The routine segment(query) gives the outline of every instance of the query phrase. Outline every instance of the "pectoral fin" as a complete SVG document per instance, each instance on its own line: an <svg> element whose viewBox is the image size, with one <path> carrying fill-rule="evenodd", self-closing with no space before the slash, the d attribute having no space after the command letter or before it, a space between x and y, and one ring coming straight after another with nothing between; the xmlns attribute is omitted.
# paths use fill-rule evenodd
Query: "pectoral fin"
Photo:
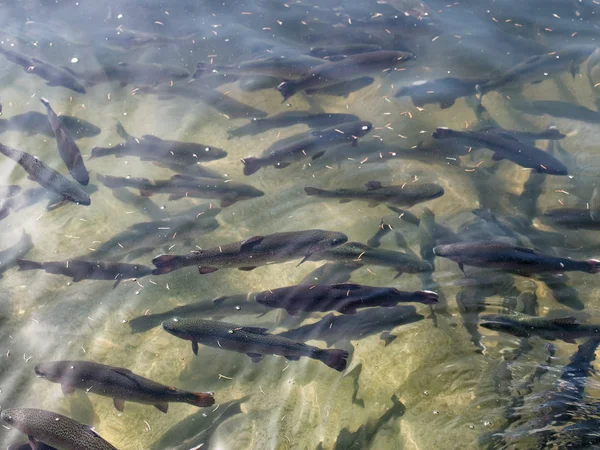
<svg viewBox="0 0 600 450"><path fill-rule="evenodd" d="M316 160L322 157L326 152L325 151L321 151L323 152L320 152L312 156L312 160Z"/></svg>
<svg viewBox="0 0 600 450"><path fill-rule="evenodd" d="M156 403L158 404L154 404L154 407L158 409L160 411L164 413L167 413L168 411L168 407L169 407L168 403Z"/></svg>
<svg viewBox="0 0 600 450"><path fill-rule="evenodd" d="M499 161L505 159L503 156L497 153L494 153L494 156L493 154L492 158L494 161Z"/></svg>
<svg viewBox="0 0 600 450"><path fill-rule="evenodd" d="M576 340L572 338L563 338L562 340L567 343L572 344L577 344Z"/></svg>
<svg viewBox="0 0 600 450"><path fill-rule="evenodd" d="M199 347L198 348L198 343L194 341L192 341L192 348L193 352L196 356L198 355L198 351Z"/></svg>
<svg viewBox="0 0 600 450"><path fill-rule="evenodd" d="M384 341L384 346L386 346L393 342L397 337L398 336L392 335L390 331L385 331L380 334L380 339Z"/></svg>
<svg viewBox="0 0 600 450"><path fill-rule="evenodd" d="M125 402L123 399L115 399L117 398L113 399L113 403L115 408L116 409L120 412L124 412Z"/></svg>
<svg viewBox="0 0 600 450"><path fill-rule="evenodd" d="M296 361L300 360L300 356L291 355L287 355L284 357L288 360L292 361Z"/></svg>
<svg viewBox="0 0 600 450"><path fill-rule="evenodd" d="M28 436L28 438L29 444L32 450L40 450L41 446L39 442L32 436Z"/></svg>
<svg viewBox="0 0 600 450"><path fill-rule="evenodd" d="M245 271L250 271L255 269L257 267L255 266L245 266L241 267L238 267L238 270Z"/></svg>
<svg viewBox="0 0 600 450"><path fill-rule="evenodd" d="M198 269L200 274L205 274L212 273L218 270L218 268L210 267L203 267L201 265Z"/></svg>
<svg viewBox="0 0 600 450"><path fill-rule="evenodd" d="M247 355L251 358L252 362L257 363L261 361L264 357L262 354L254 353L247 353Z"/></svg>

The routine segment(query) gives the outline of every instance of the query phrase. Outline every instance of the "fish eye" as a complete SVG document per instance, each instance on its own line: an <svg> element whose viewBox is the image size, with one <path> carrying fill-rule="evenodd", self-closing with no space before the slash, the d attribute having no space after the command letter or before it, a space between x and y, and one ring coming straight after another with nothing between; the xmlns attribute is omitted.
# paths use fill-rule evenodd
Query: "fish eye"
<svg viewBox="0 0 600 450"><path fill-rule="evenodd" d="M362 130L365 131L369 129L369 127L365 125L365 126L362 127Z"/></svg>
<svg viewBox="0 0 600 450"><path fill-rule="evenodd" d="M174 318L173 321L174 322L179 322L179 319L178 318Z"/></svg>

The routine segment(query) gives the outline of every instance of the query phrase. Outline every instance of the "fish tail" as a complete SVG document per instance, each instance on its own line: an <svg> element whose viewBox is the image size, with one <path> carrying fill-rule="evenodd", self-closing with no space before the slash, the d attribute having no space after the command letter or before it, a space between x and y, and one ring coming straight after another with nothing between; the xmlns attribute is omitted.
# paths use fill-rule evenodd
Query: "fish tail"
<svg viewBox="0 0 600 450"><path fill-rule="evenodd" d="M215 402L214 394L209 392L210 393L190 393L186 397L185 402L192 405L199 407L205 407L212 406Z"/></svg>
<svg viewBox="0 0 600 450"><path fill-rule="evenodd" d="M19 267L18 271L33 270L42 269L43 267L42 263L41 263L34 261L19 258L18 257L16 261Z"/></svg>
<svg viewBox="0 0 600 450"><path fill-rule="evenodd" d="M283 102L284 102L289 98L294 95L297 91L297 87L296 83L290 81L286 81L277 86L277 89L281 94L283 98Z"/></svg>
<svg viewBox="0 0 600 450"><path fill-rule="evenodd" d="M312 196L322 194L325 192L324 190L312 187L305 187L304 190L307 195Z"/></svg>
<svg viewBox="0 0 600 450"><path fill-rule="evenodd" d="M260 162L259 158L251 157L250 157L242 159L244 166L243 174L247 176L251 175L258 171L260 168Z"/></svg>
<svg viewBox="0 0 600 450"><path fill-rule="evenodd" d="M347 366L347 359L349 355L347 351L339 349L332 349L330 350L320 350L317 354L317 358L322 362L328 366L340 372L344 371Z"/></svg>
<svg viewBox="0 0 600 450"><path fill-rule="evenodd" d="M440 127L435 129L437 130L433 134L432 132L432 137L436 139L441 139L450 138L454 136L453 130L452 130L448 128Z"/></svg>
<svg viewBox="0 0 600 450"><path fill-rule="evenodd" d="M417 301L421 303L430 305L431 304L437 304L439 301L439 297L437 293L432 291L424 290L416 292L417 296Z"/></svg>
<svg viewBox="0 0 600 450"><path fill-rule="evenodd" d="M97 147L93 147L91 150L90 156L89 156L88 160L94 158L106 156L108 155L108 150L107 148Z"/></svg>
<svg viewBox="0 0 600 450"><path fill-rule="evenodd" d="M199 62L198 64L197 62L196 70L192 76L192 78L197 78L202 75L209 71L210 71L209 64L208 64L204 62Z"/></svg>
<svg viewBox="0 0 600 450"><path fill-rule="evenodd" d="M132 137L127 132L124 127L120 121L117 121L116 129L117 133L121 138L125 140L128 140Z"/></svg>
<svg viewBox="0 0 600 450"><path fill-rule="evenodd" d="M48 108L50 107L50 103L49 102L46 98L42 97L40 97L40 100L43 105Z"/></svg>
<svg viewBox="0 0 600 450"><path fill-rule="evenodd" d="M589 260L585 262L588 264L588 272L593 274L598 273L600 272L600 261L596 260Z"/></svg>

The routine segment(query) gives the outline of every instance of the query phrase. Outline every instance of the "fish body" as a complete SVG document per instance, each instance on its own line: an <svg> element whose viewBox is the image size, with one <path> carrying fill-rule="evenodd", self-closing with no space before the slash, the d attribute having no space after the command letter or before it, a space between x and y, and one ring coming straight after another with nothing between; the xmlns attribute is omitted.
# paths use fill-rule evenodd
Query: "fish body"
<svg viewBox="0 0 600 450"><path fill-rule="evenodd" d="M366 44L352 43L350 44L328 45L316 47L312 47L310 50L310 55L320 58L329 58L339 56L343 56L352 55L360 53L372 52L382 50L381 45L371 44Z"/></svg>
<svg viewBox="0 0 600 450"><path fill-rule="evenodd" d="M20 193L21 191L21 187L17 185L2 185L4 186L0 186L0 199L4 199L11 198Z"/></svg>
<svg viewBox="0 0 600 450"><path fill-rule="evenodd" d="M201 274L214 272L220 268L238 268L242 270L252 270L258 266L266 265L272 263L279 263L300 258L306 258L310 255L341 245L347 241L347 236L342 233L315 229L302 231L276 233L264 236L255 236L243 241L238 242L192 252L188 255L160 255L153 259L153 263L157 268L154 273L158 274L167 273L182 267L193 265L198 265Z"/></svg>
<svg viewBox="0 0 600 450"><path fill-rule="evenodd" d="M367 183L365 189L342 188L334 190L325 190L312 187L305 187L304 189L307 195L328 198L339 199L341 203L345 203L355 200L367 201L371 207L382 203L398 206L412 206L419 203L437 198L444 194L444 189L437 184L427 183L416 184L412 183L394 186L382 186L378 181L372 181Z"/></svg>
<svg viewBox="0 0 600 450"><path fill-rule="evenodd" d="M399 98L409 96L415 106L422 107L427 104L438 103L441 109L446 109L454 105L457 98L465 97L477 94L475 86L484 83L486 79L479 78L465 79L449 77L427 81L418 81L409 86L402 87L395 93L395 97Z"/></svg>
<svg viewBox="0 0 600 450"><path fill-rule="evenodd" d="M125 49L144 48L144 47L177 44L192 40L197 33L176 37L164 36L159 34L144 32L137 30L127 29L121 26L114 29L104 30L101 35L104 44L108 46Z"/></svg>
<svg viewBox="0 0 600 450"><path fill-rule="evenodd" d="M309 89L305 91L307 95L329 95L347 98L352 93L370 85L374 82L374 78L366 76L353 79L342 81L338 83L319 88Z"/></svg>
<svg viewBox="0 0 600 450"><path fill-rule="evenodd" d="M281 143L276 143L265 151L260 157L248 157L243 159L244 175L251 175L263 167L270 166L280 169L287 167L292 163L310 157L314 160L319 158L325 154L330 147L347 143L357 145L358 139L371 131L372 123L364 121L346 123L320 130L311 131L308 135L294 141L285 140Z"/></svg>
<svg viewBox="0 0 600 450"><path fill-rule="evenodd" d="M496 131L458 131L445 128L437 128L432 135L435 139L452 139L463 145L471 147L486 147L494 152L493 160L497 160L507 159L522 167L533 169L540 173L544 173L552 175L568 175L568 170L566 166L552 155L532 145L521 141L507 133L503 133Z"/></svg>
<svg viewBox="0 0 600 450"><path fill-rule="evenodd" d="M0 277L10 268L15 265L18 259L26 255L33 247L33 243L31 237L28 233L24 232L16 244L12 246L0 251Z"/></svg>
<svg viewBox="0 0 600 450"><path fill-rule="evenodd" d="M312 68L323 63L322 59L310 56L303 55L295 56L288 56L282 55L259 59L243 62L237 65L211 65L204 63L198 63L196 72L193 77L197 78L210 71L215 71L219 73L224 73L240 75L263 75L278 78L279 80L299 78Z"/></svg>
<svg viewBox="0 0 600 450"><path fill-rule="evenodd" d="M527 276L536 273L548 272L559 273L570 271L581 271L594 274L600 272L600 260L580 261L557 257L528 248L513 245L498 241L477 241L475 242L463 242L437 246L433 250L436 256L448 258L458 263L460 268L464 270L464 265L503 270Z"/></svg>
<svg viewBox="0 0 600 450"><path fill-rule="evenodd" d="M1 153L17 162L28 173L29 178L37 182L45 188L72 202L83 205L90 205L91 200L88 194L77 185L47 165L38 158L28 153L0 144L0 153Z"/></svg>
<svg viewBox="0 0 600 450"><path fill-rule="evenodd" d="M556 209L548 210L543 213L542 220L551 224L570 229L586 229L595 230L600 229L600 221L593 217L593 211L589 209L579 208L558 208Z"/></svg>
<svg viewBox="0 0 600 450"><path fill-rule="evenodd" d="M136 84L144 86L151 86L163 83L172 82L189 78L190 74L187 70L179 67L154 63L129 63L124 62L110 66L106 66L97 71L84 72L79 75L89 87L100 83L107 82L118 81L122 87L131 84Z"/></svg>
<svg viewBox="0 0 600 450"><path fill-rule="evenodd" d="M48 120L52 128L55 135L59 152L72 177L80 183L85 186L89 184L89 175L84 163L81 153L77 145L74 141L67 128L59 119L57 115L52 108L48 100L44 98L40 98L47 111Z"/></svg>
<svg viewBox="0 0 600 450"><path fill-rule="evenodd" d="M11 130L19 131L30 135L41 134L50 137L54 137L55 133L48 120L47 116L37 111L28 111L28 112L20 114L4 119L0 119L0 132ZM65 127L73 138L77 139L96 136L101 132L101 129L91 123L76 117L62 115L58 117L59 122Z"/></svg>
<svg viewBox="0 0 600 450"><path fill-rule="evenodd" d="M398 303L415 302L426 304L436 304L438 297L436 293L429 291L406 292L393 288L364 286L350 283L342 283L330 285L298 285L264 291L255 295L255 300L260 303L273 308L282 308L292 315L297 315L299 311L312 312L337 311L343 314L355 314L357 309L369 307L395 307Z"/></svg>
<svg viewBox="0 0 600 450"><path fill-rule="evenodd" d="M63 393L70 394L79 389L113 399L115 408L123 412L125 401L154 405L159 410L166 413L168 409L168 403L175 402L187 403L199 407L205 407L213 405L215 401L212 393L195 393L181 390L161 384L135 374L128 369L109 366L87 361L57 361L37 364L34 369L37 376L61 385Z"/></svg>
<svg viewBox="0 0 600 450"><path fill-rule="evenodd" d="M40 443L63 450L118 450L97 434L91 426L82 424L70 418L50 411L28 408L12 408L3 410L0 417L5 423L28 435L31 448L38 449Z"/></svg>

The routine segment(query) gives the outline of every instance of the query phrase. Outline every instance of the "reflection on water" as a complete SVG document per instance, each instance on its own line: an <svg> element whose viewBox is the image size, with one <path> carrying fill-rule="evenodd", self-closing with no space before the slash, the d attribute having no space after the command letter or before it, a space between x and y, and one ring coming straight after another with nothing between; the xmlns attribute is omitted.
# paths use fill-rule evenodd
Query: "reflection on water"
<svg viewBox="0 0 600 450"><path fill-rule="evenodd" d="M600 382L593 369L599 334L597 260L600 244L597 134L600 52L596 51L600 6L591 1L488 1L336 0L283 2L270 0L54 2L26 0L1 4L0 233L0 406L7 408L39 408L91 425L108 444L120 449L230 449L487 448L494 449L595 448L598 444ZM88 448L86 428L69 428L67 442L55 440L55 429L39 413L4 412L0 445L23 445L24 422L34 440L55 448ZM92 362L118 368L113 371L77 369L77 382L66 372L51 381L36 377L35 365L59 360ZM216 404L202 409L173 396L214 392ZM402 305L399 291L414 292L407 299L436 298Z"/></svg>

